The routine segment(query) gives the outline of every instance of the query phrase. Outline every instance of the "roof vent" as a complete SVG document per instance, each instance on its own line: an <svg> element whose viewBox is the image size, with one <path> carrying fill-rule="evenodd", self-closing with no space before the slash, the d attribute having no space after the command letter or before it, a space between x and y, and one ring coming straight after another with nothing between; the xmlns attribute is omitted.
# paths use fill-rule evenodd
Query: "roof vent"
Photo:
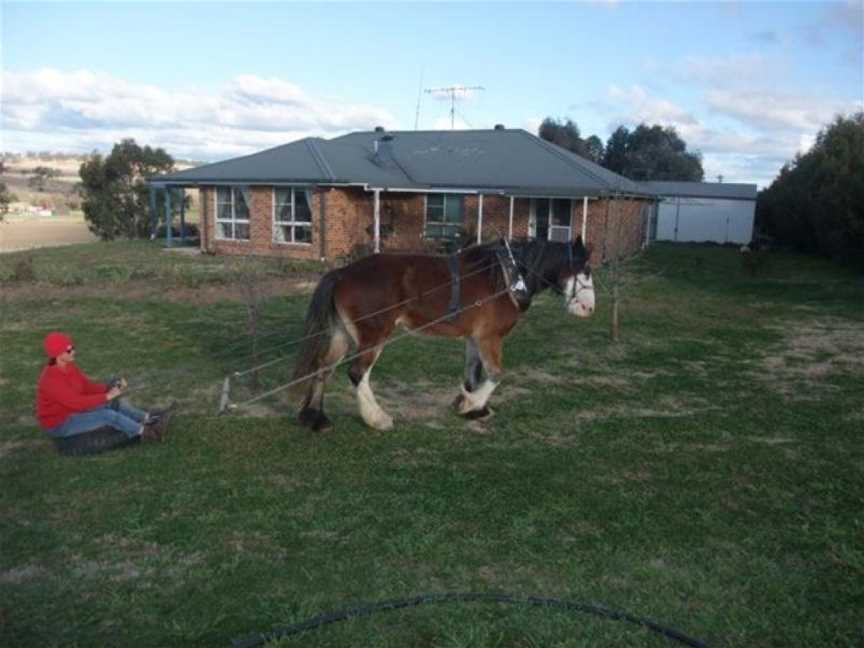
<svg viewBox="0 0 864 648"><path fill-rule="evenodd" d="M385 132L385 128L382 126L377 126L374 128L374 132Z"/></svg>
<svg viewBox="0 0 864 648"><path fill-rule="evenodd" d="M505 130L505 126L504 125L499 123L494 126L494 130L498 131L499 130Z"/></svg>

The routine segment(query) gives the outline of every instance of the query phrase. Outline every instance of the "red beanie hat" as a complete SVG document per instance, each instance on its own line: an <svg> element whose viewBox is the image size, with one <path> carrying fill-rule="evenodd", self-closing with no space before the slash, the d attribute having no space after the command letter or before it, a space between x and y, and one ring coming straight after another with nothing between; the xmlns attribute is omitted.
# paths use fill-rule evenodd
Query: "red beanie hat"
<svg viewBox="0 0 864 648"><path fill-rule="evenodd" d="M49 358L55 358L69 349L73 344L72 339L64 333L56 332L52 332L45 337L44 344L45 351Z"/></svg>

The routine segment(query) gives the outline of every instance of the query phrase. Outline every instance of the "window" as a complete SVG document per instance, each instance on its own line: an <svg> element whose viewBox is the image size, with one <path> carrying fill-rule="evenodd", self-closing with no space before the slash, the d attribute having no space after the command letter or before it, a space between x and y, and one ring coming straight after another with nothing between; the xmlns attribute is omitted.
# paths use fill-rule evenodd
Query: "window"
<svg viewBox="0 0 864 648"><path fill-rule="evenodd" d="M230 187L218 187L216 193L216 238L226 240L249 240L249 210L248 206L249 192L248 188Z"/></svg>
<svg viewBox="0 0 864 648"><path fill-rule="evenodd" d="M455 240L461 236L464 221L463 212L463 196L455 194L428 194L426 198L426 215L425 238Z"/></svg>
<svg viewBox="0 0 864 648"><path fill-rule="evenodd" d="M572 217L571 201L567 199L547 199L532 199L531 233L536 239L559 241L570 241L572 237L571 221Z"/></svg>
<svg viewBox="0 0 864 648"><path fill-rule="evenodd" d="M312 244L311 209L308 203L306 191L301 189L285 188L276 188L274 192L274 228L273 232L274 242L279 243Z"/></svg>

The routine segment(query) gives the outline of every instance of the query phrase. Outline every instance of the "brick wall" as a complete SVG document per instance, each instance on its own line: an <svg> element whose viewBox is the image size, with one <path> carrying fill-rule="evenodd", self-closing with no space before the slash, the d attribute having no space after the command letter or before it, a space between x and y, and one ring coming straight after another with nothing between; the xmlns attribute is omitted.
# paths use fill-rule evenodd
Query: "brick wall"
<svg viewBox="0 0 864 648"><path fill-rule="evenodd" d="M642 248L644 237L642 206L650 203L642 200L624 199L602 200L589 201L587 232L587 239L592 247L591 261L596 264L618 255L625 256L635 253ZM581 229L581 206L579 207L579 221Z"/></svg>
<svg viewBox="0 0 864 648"><path fill-rule="evenodd" d="M273 210L274 192L272 186L250 187L251 199L249 222L250 235L249 240L223 240L216 237L216 224L215 187L206 187L201 189L202 208L202 226L201 245L203 250L215 254L242 255L258 255L304 259L320 259L320 195L313 192L312 203L312 244L297 244L276 243L273 239Z"/></svg>
<svg viewBox="0 0 864 648"><path fill-rule="evenodd" d="M373 249L373 195L359 188L318 188L312 194L312 244L280 244L273 241L272 219L273 209L273 191L271 187L255 187L251 188L250 241L228 241L215 238L215 189L210 187L201 189L202 208L201 212L202 250L218 254L250 254L309 259L321 259L321 200L325 203L326 257L330 261ZM641 249L644 234L641 210L644 200L611 200L589 200L588 207L587 240L593 247L592 262L597 263L618 254L630 254ZM381 208L382 252L430 250L436 246L423 238L425 199L423 194L381 194ZM508 233L510 199L506 196L485 195L483 209L483 241L490 241ZM513 238L524 238L529 234L530 199L518 198L514 202ZM464 201L465 226L472 242L476 239L478 200L477 195L466 195ZM572 200L572 218L574 237L582 232L582 200Z"/></svg>

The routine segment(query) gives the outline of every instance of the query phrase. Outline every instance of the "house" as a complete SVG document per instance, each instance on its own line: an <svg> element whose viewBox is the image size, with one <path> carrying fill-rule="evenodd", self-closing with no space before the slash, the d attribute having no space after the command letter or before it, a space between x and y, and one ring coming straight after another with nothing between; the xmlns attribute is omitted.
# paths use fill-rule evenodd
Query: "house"
<svg viewBox="0 0 864 648"><path fill-rule="evenodd" d="M574 240L578 234L593 245L595 258L638 250L646 242L653 195L644 187L522 130L497 127L493 130L388 132L381 128L329 139L307 138L253 154L153 178L150 182L152 197L157 188L196 188L200 190L201 216L199 226L202 251L217 254L249 254L332 260L375 251L442 250L477 241L527 237L561 241Z"/></svg>
<svg viewBox="0 0 864 648"><path fill-rule="evenodd" d="M649 236L650 240L689 242L705 242L747 244L752 240L757 192L757 185L749 184L688 182L643 182L642 184L655 193L659 199L653 215Z"/></svg>

